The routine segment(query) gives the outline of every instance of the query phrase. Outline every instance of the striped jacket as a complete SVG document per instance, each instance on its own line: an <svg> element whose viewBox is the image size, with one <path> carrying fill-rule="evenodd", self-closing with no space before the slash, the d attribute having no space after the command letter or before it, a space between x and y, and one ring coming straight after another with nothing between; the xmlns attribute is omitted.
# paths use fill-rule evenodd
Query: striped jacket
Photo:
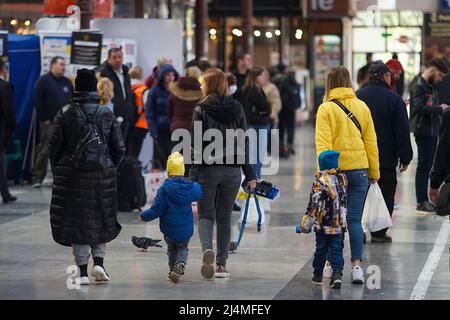
<svg viewBox="0 0 450 320"><path fill-rule="evenodd" d="M306 230L311 231L320 232L327 235L332 235L339 234L346 231L347 226L346 222L347 204L347 181L345 175L338 170L328 170L326 171L321 171L316 174L316 179L313 183L307 210L301 222L301 227Z"/></svg>

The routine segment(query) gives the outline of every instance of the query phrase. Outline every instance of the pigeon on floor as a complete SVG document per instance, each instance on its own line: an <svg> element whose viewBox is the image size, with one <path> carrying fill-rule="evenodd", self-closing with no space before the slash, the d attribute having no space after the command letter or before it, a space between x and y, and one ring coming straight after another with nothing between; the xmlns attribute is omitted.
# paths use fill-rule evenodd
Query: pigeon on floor
<svg viewBox="0 0 450 320"><path fill-rule="evenodd" d="M146 252L149 246L150 247L158 247L162 248L162 246L158 244L162 240L156 240L146 237L139 237L133 236L132 239L132 243L138 248L142 249L141 252Z"/></svg>

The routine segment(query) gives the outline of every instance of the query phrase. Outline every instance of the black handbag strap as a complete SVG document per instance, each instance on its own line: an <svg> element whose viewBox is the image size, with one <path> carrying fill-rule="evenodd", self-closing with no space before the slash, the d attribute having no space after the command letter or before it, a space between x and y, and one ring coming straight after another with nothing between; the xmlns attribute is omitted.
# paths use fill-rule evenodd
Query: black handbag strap
<svg viewBox="0 0 450 320"><path fill-rule="evenodd" d="M341 102L336 99L331 100L331 101L338 105L346 114L348 117L356 126L361 133L362 135L362 129L360 124L353 113L348 110Z"/></svg>

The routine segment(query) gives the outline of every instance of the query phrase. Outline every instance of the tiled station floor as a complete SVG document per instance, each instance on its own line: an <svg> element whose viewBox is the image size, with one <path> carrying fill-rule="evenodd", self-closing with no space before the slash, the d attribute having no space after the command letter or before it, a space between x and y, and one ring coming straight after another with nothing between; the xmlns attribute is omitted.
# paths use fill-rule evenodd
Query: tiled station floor
<svg viewBox="0 0 450 320"><path fill-rule="evenodd" d="M96 284L72 290L68 289L67 282L71 274L66 272L73 262L70 248L59 246L52 240L48 212L51 189L45 186L40 190L33 190L29 187L13 187L11 191L19 197L19 202L6 205L0 204L0 299L237 299L450 299L449 241L450 219L429 215L424 215L415 211L414 178L416 159L407 173L399 175L397 201L399 205L393 216L394 226L390 232L393 239L393 244L371 244L369 235L364 250L364 268L368 282L363 286L350 285L350 262L348 236L345 242L345 266L342 290L338 291L315 286L311 283L314 236L297 235L294 229L306 207L315 164L313 129L309 125L298 129L296 133L297 154L290 159L281 161L278 175L267 178L281 188L281 197L271 204L271 212L266 215L267 229L261 234L246 234L237 253L230 256L228 264L231 278L206 281L200 277L201 252L197 229L190 243L190 253L186 273L177 286L166 281L168 268L165 248L152 248L145 252L139 252L131 243L131 235L145 235L162 240L157 221L146 224L137 221L137 213L119 213L119 220L124 228L117 239L107 245L105 264L111 277L110 284ZM233 216L233 238L238 236L237 220L240 214L235 212Z"/></svg>

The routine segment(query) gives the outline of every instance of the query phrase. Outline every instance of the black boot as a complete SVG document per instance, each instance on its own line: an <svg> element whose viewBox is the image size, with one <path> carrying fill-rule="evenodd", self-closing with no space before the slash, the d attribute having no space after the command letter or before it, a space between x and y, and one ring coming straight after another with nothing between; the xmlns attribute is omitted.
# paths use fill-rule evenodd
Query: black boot
<svg viewBox="0 0 450 320"><path fill-rule="evenodd" d="M13 202L17 200L17 197L15 197L10 194L7 195L7 196L3 198L3 203Z"/></svg>

